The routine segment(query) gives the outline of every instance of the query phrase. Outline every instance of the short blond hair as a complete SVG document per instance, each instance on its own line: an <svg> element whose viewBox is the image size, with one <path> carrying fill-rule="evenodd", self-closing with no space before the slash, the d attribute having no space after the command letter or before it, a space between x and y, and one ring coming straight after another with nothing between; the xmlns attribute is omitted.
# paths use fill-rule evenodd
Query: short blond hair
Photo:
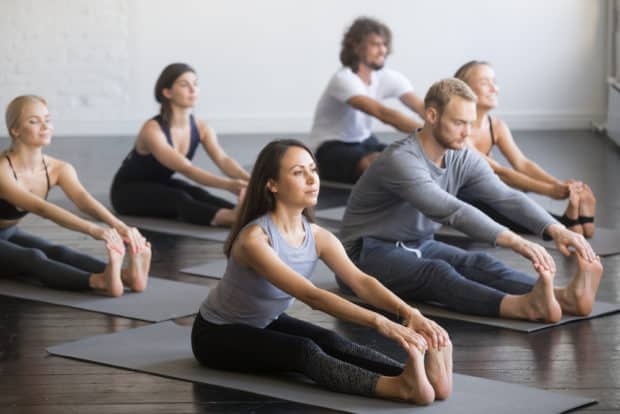
<svg viewBox="0 0 620 414"><path fill-rule="evenodd" d="M35 95L23 95L15 98L9 103L6 109L5 114L5 120L6 126L8 130L9 136L14 139L11 130L17 127L19 123L22 113L24 109L28 104L37 103L41 103L47 106L47 101L43 98L39 96Z"/></svg>
<svg viewBox="0 0 620 414"><path fill-rule="evenodd" d="M442 114L445 108L453 96L458 96L466 100L473 102L477 102L477 96L467 84L461 80L454 78L446 78L448 79L443 79L433 84L425 96L424 103L426 109L433 107L437 109L440 115Z"/></svg>

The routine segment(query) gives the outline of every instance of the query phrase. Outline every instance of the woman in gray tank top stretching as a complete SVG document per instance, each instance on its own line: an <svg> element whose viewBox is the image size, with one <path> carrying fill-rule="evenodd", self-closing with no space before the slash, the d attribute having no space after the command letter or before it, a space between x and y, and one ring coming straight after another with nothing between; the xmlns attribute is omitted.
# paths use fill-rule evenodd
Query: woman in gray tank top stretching
<svg viewBox="0 0 620 414"><path fill-rule="evenodd" d="M409 401L418 404L428 404L437 399L446 399L452 390L452 346L446 331L398 298L374 278L360 271L348 258L341 244L333 234L311 222L311 209L317 203L319 180L313 155L302 143L292 140L271 141L259 154L240 212L240 219L233 227L224 250L229 258L225 275L202 304L192 330L192 347L197 360L211 368L255 373L298 372L333 391ZM332 331L289 316L285 312L296 297L314 309L321 310L338 318L373 328L383 335L396 341L408 353L408 360L403 364L367 347L355 343ZM375 307L395 314L403 323L398 323L314 285L310 280L318 259L323 260L362 300Z"/></svg>

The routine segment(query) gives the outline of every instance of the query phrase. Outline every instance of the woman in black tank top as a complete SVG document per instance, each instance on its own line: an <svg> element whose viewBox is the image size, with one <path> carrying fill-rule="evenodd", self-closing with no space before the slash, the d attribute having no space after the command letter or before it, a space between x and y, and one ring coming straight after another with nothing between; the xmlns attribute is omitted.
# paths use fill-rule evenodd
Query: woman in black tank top
<svg viewBox="0 0 620 414"><path fill-rule="evenodd" d="M568 199L568 205L563 216L553 216L570 229L587 237L592 237L595 229L594 220L596 209L596 200L591 189L587 184L575 179L561 180L554 177L524 155L516 144L508 127L501 119L491 117L488 113L497 106L497 98L499 89L496 84L494 70L488 62L478 61L469 61L456 72L455 77L465 81L478 96L477 109L477 121L472 130L471 141L474 147L484 155L497 175L507 184L522 191L538 193L556 199ZM495 211L492 206L476 205L497 221L518 232L528 232L523 227ZM493 160L490 155L492 149L496 144L513 168L505 167Z"/></svg>
<svg viewBox="0 0 620 414"><path fill-rule="evenodd" d="M6 112L6 123L12 142L11 147L0 155L0 265L0 275L11 277L30 277L49 287L70 290L92 289L111 296L121 296L126 286L135 291L143 291L146 287L151 255L150 245L135 228L131 228L116 218L87 192L79 182L76 172L70 164L43 154L43 148L50 144L53 129L45 99L37 96L28 95L15 98L8 106ZM108 263L25 232L16 226L29 211L69 229L81 232L105 243L109 259ZM60 186L78 208L111 227L107 228L81 218L47 201L49 190L56 185ZM129 267L122 269L122 263L125 252L124 241L130 249Z"/></svg>
<svg viewBox="0 0 620 414"><path fill-rule="evenodd" d="M114 207L121 214L170 218L177 218L194 224L220 226L230 226L236 218L237 213L233 204L206 191L202 186L222 188L240 196L246 187L249 175L238 163L227 155L219 145L214 131L202 121L190 114L198 97L199 90L195 70L184 63L174 63L164 69L155 85L155 98L161 105L160 114L145 123L139 134L134 147L123 162L113 181L111 189L111 200ZM203 146L208 155L216 165L227 177L215 175L192 164L192 159L199 144ZM200 185L172 177L175 172Z"/></svg>

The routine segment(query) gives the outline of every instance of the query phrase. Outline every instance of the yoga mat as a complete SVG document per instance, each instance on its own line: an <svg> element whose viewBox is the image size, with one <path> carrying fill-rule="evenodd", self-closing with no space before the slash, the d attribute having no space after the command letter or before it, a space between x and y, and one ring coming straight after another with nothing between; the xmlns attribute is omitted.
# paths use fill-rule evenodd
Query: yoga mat
<svg viewBox="0 0 620 414"><path fill-rule="evenodd" d="M563 315L562 319L556 323L548 323L492 317L487 317L464 314L449 310L441 306L426 303L410 302L411 305L419 309L425 316L433 318L438 317L509 329L529 333L556 326L576 321L583 320L620 312L620 304L595 301L591 315L584 317L569 315ZM356 303L362 303L361 299L351 295L344 294L338 286L333 273L323 262L319 261L313 275L313 283L319 287L340 295ZM226 262L223 258L206 264L182 269L181 272L198 276L209 277L220 279L225 271Z"/></svg>
<svg viewBox="0 0 620 414"><path fill-rule="evenodd" d="M205 286L174 281L158 278L150 277L147 289L141 293L134 293L127 290L123 296L117 298L104 296L92 291L83 291L79 292L59 290L4 278L0 278L0 295L37 301L119 316L152 322L157 322L191 315L197 313L200 305L207 296L209 289Z"/></svg>
<svg viewBox="0 0 620 414"><path fill-rule="evenodd" d="M587 239L595 253L601 256L606 256L620 254L620 230L601 227L596 227L593 238ZM558 249L554 241L542 241L539 237L531 235L526 235L525 238L532 241L540 244L549 249L558 250Z"/></svg>
<svg viewBox="0 0 620 414"><path fill-rule="evenodd" d="M418 407L405 403L357 396L332 392L320 387L297 375L262 376L214 370L199 365L192 355L190 337L191 327L177 325L169 321L107 335L93 337L48 348L48 352L52 354L183 380L235 389L306 404L355 413L442 413L447 414L468 412L477 413L559 413L594 403L592 399L566 394L541 390L519 385L458 374L454 375L454 392L446 401L438 401L427 407Z"/></svg>

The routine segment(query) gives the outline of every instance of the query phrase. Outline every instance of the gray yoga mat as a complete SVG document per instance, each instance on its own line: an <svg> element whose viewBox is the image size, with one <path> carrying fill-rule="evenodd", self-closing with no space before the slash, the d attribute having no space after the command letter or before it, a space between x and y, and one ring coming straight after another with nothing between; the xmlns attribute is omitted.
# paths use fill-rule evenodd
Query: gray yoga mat
<svg viewBox="0 0 620 414"><path fill-rule="evenodd" d="M594 403L592 399L566 394L541 390L519 385L458 374L454 375L454 392L447 401L438 401L427 407L416 407L410 404L337 393L329 391L297 376L261 376L214 370L199 365L192 355L190 338L191 327L177 325L169 321L111 334L93 337L48 348L48 352L52 354L183 380L235 389L306 404L355 413L417 413L459 413L466 412L489 413L559 413Z"/></svg>
<svg viewBox="0 0 620 414"><path fill-rule="evenodd" d="M427 317L438 317L509 329L529 333L571 322L593 318L614 313L620 312L620 304L596 301L592 313L585 317L565 315L556 323L547 323L492 317L487 317L464 314L452 311L440 306L424 303L410 302L411 305L417 308ZM361 303L359 298L342 293L337 284L333 272L320 260L313 275L313 283L319 287L341 295L354 302ZM221 279L226 266L226 259L220 259L201 265L182 269L181 272L199 276Z"/></svg>
<svg viewBox="0 0 620 414"><path fill-rule="evenodd" d="M151 277L146 290L141 293L133 293L127 290L123 296L116 298L100 295L92 291L79 292L58 290L5 278L0 278L0 295L37 301L130 318L152 322L157 322L191 315L197 313L200 305L207 296L209 289L205 286Z"/></svg>

